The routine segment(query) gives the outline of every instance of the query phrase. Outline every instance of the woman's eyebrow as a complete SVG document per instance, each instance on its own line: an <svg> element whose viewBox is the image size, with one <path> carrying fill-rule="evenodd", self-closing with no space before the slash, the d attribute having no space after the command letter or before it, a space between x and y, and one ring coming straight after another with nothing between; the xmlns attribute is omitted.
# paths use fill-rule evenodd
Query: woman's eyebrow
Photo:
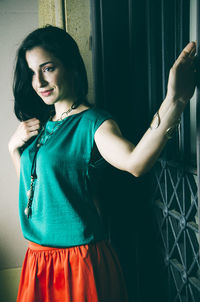
<svg viewBox="0 0 200 302"><path fill-rule="evenodd" d="M49 61L45 62L39 65L39 67L42 67L50 63L55 63L52 61Z"/></svg>

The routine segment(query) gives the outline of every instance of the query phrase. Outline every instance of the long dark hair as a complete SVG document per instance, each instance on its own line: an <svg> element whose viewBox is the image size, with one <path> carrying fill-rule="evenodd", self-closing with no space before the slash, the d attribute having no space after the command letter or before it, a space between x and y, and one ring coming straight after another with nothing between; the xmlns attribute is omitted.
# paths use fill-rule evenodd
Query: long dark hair
<svg viewBox="0 0 200 302"><path fill-rule="evenodd" d="M37 29L32 32L24 39L19 48L17 53L16 64L14 75L13 89L14 99L14 111L16 116L20 121L35 117L45 122L54 111L54 105L46 105L43 101L37 94L32 87L31 74L26 61L26 51L30 50L38 46L51 53L60 60L65 68L72 73L74 89L78 103L88 104L87 100L88 86L87 74L83 60L81 56L77 45L73 38L64 30L50 25L45 26L45 27Z"/></svg>

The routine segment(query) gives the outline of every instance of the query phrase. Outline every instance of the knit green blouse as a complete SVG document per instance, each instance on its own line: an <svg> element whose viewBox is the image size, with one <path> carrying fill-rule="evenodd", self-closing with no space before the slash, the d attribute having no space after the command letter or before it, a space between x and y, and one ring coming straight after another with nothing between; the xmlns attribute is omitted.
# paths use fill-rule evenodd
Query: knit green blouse
<svg viewBox="0 0 200 302"><path fill-rule="evenodd" d="M30 183L31 169L34 155L36 150L37 138L24 150L21 156L20 166L19 205L19 213L21 226L24 237L30 241L46 246L59 247L67 247L85 244L105 239L106 235L102 222L92 198L92 193L99 180L106 163L102 157L95 161L91 157L94 144L94 135L99 126L106 120L112 118L110 114L94 107L77 114L67 116L59 126L55 124L60 122L48 121L41 140L44 144L39 148L36 159L36 170L37 178L34 183L34 191L31 216L28 219L24 212L27 205L27 193L30 188Z"/></svg>

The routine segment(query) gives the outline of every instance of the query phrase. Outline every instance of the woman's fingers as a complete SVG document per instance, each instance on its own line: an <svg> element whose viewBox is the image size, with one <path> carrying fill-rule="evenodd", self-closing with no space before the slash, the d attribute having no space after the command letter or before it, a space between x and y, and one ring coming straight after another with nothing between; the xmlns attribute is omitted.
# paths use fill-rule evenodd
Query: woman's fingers
<svg viewBox="0 0 200 302"><path fill-rule="evenodd" d="M9 148L10 150L14 150L21 147L25 145L27 141L34 136L38 135L40 127L40 122L38 119L34 118L21 122L17 128L15 132L12 136L9 142Z"/></svg>
<svg viewBox="0 0 200 302"><path fill-rule="evenodd" d="M25 143L32 137L38 135L40 127L40 121L38 119L34 118L23 122L21 122L20 127L21 131L19 133L23 142Z"/></svg>
<svg viewBox="0 0 200 302"><path fill-rule="evenodd" d="M23 122L24 123L24 127L29 131L33 131L39 129L40 127L40 121L36 119L33 119Z"/></svg>
<svg viewBox="0 0 200 302"><path fill-rule="evenodd" d="M35 118L27 120L23 122L21 122L28 126L33 126L37 124L40 124L40 121L38 119Z"/></svg>
<svg viewBox="0 0 200 302"><path fill-rule="evenodd" d="M194 54L196 51L196 44L193 40L192 42L189 42L183 50L180 55L181 57L182 53L184 53L184 56L188 56Z"/></svg>
<svg viewBox="0 0 200 302"><path fill-rule="evenodd" d="M189 55L190 57L194 58L196 53L196 43L194 42L195 43L194 46L191 51Z"/></svg>
<svg viewBox="0 0 200 302"><path fill-rule="evenodd" d="M187 44L185 48L184 48L179 56L175 62L175 65L177 65L182 62L185 62L186 60L190 60L195 58L196 48L196 44L195 42L191 42Z"/></svg>
<svg viewBox="0 0 200 302"><path fill-rule="evenodd" d="M31 132L39 129L40 127L39 123L38 125L34 125L29 127L29 131L31 131Z"/></svg>
<svg viewBox="0 0 200 302"><path fill-rule="evenodd" d="M29 135L29 139L34 136L38 135L39 131L38 133L38 130L34 130L36 131L31 131Z"/></svg>
<svg viewBox="0 0 200 302"><path fill-rule="evenodd" d="M175 62L170 71L168 83L168 91L167 93L170 98L174 100L179 100L185 104L187 103L187 102L192 96L194 92L196 84L196 61L195 63L196 55L195 57L196 51L196 46L195 42L191 42L187 44L187 45L183 50L176 61Z"/></svg>

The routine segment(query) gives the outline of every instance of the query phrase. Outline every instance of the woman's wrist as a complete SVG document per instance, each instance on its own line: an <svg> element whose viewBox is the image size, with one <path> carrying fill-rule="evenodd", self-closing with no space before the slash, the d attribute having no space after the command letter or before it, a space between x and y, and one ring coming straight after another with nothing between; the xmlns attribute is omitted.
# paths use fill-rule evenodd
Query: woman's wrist
<svg viewBox="0 0 200 302"><path fill-rule="evenodd" d="M183 112L187 103L185 102L181 99L173 98L167 95L165 99L161 105L158 112L159 112L161 122L165 121L167 122L168 120L169 127L172 126L177 123L180 119L181 115Z"/></svg>
<svg viewBox="0 0 200 302"><path fill-rule="evenodd" d="M164 132L164 137L168 139L170 139L174 136L173 135L178 128L180 124L181 119L180 118L176 120L174 124L173 124L168 127L166 125ZM158 128L159 128L161 121L161 119L159 115L159 111L158 113L157 111L153 118L149 128L151 129L149 130L154 130Z"/></svg>
<svg viewBox="0 0 200 302"><path fill-rule="evenodd" d="M162 134L163 138L167 139L167 140L171 138L178 128L181 120L181 115L183 111L186 104L181 101L177 99L170 98L169 96L166 96L165 100L164 100L159 109L154 115L149 127L152 131L158 130L158 133Z"/></svg>
<svg viewBox="0 0 200 302"><path fill-rule="evenodd" d="M177 110L182 113L184 111L186 104L187 106L188 100L186 100L182 98L175 97L175 96L173 97L167 94L165 100L166 98L166 102L170 105L168 106L172 106L176 109L174 110Z"/></svg>

